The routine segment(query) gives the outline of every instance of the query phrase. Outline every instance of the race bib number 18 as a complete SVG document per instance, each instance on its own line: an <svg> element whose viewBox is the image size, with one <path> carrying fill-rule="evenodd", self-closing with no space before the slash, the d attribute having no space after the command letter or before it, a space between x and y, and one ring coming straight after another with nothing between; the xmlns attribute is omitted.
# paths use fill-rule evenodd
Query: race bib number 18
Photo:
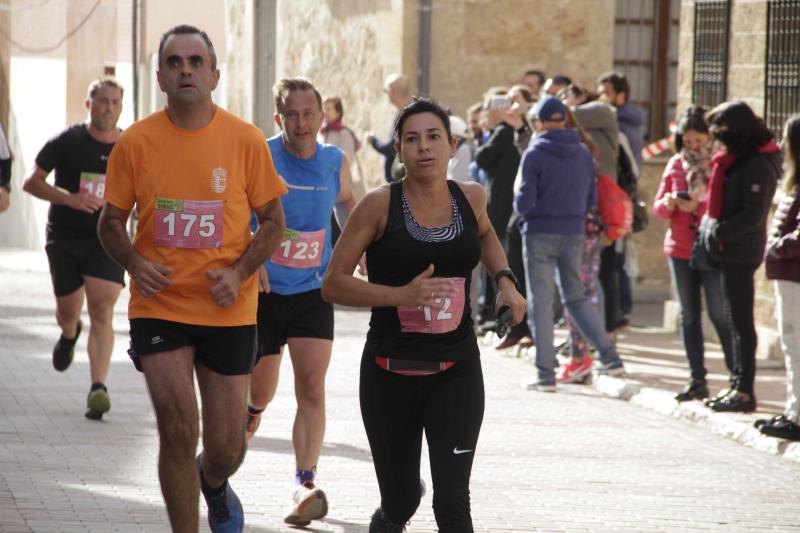
<svg viewBox="0 0 800 533"><path fill-rule="evenodd" d="M451 298L439 298L435 299L436 306L422 306L410 307L398 306L397 310L402 332L413 332L438 334L454 331L460 323L462 318L465 304L465 278L450 278L456 286L456 294Z"/></svg>
<svg viewBox="0 0 800 533"><path fill-rule="evenodd" d="M79 190L82 192L87 192L103 200L106 180L106 175L97 173L85 172L81 172Z"/></svg>
<svg viewBox="0 0 800 533"><path fill-rule="evenodd" d="M223 200L205 201L195 201L157 198L155 213L155 245L174 248L218 248L222 246L223 212Z"/></svg>

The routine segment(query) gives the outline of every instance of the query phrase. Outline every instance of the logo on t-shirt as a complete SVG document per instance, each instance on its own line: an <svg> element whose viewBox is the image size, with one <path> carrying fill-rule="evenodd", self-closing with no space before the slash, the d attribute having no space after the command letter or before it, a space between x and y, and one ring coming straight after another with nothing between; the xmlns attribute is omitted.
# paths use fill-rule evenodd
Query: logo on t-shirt
<svg viewBox="0 0 800 533"><path fill-rule="evenodd" d="M213 191L217 193L222 193L225 191L227 183L227 174L226 170L220 167L212 169L212 173L211 186Z"/></svg>

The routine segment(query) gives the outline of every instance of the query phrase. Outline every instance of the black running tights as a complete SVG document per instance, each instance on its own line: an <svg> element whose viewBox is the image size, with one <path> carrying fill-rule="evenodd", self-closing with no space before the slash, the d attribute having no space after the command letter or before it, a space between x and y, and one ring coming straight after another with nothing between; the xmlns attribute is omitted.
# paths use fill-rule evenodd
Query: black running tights
<svg viewBox="0 0 800 533"><path fill-rule="evenodd" d="M433 509L440 532L471 533L473 529L470 511L469 481L484 410L484 388L480 359L458 362L448 370L429 376L403 376L385 370L376 365L372 357L362 357L360 380L360 399L362 416L369 441L381 495L381 506L385 515L394 523L403 524L411 518L420 503L420 463L423 429L427 439L433 486Z"/></svg>

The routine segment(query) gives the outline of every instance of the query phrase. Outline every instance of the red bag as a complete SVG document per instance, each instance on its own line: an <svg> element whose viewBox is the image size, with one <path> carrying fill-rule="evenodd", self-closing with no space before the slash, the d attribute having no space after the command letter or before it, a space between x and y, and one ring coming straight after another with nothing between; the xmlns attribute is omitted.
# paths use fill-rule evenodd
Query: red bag
<svg viewBox="0 0 800 533"><path fill-rule="evenodd" d="M614 179L606 175L600 175L597 180L598 200L598 210L604 227L603 234L612 241L618 240L628 234L633 224L633 205L629 196Z"/></svg>

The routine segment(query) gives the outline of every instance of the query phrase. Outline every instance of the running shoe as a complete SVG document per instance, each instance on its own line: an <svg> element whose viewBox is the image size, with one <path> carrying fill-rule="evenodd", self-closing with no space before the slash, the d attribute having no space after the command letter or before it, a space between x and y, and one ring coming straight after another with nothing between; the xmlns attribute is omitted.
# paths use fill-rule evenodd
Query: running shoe
<svg viewBox="0 0 800 533"><path fill-rule="evenodd" d="M65 371L70 365L73 360L75 345L79 337L82 330L82 321L79 320L76 327L76 334L72 339L68 339L61 335L54 348L52 354L52 364L57 371Z"/></svg>
<svg viewBox="0 0 800 533"><path fill-rule="evenodd" d="M209 497L203 494L208 507L208 522L212 533L241 533L244 525L244 517L242 505L226 479L222 493L216 496ZM199 472L203 480L203 468L198 455L197 463Z"/></svg>
<svg viewBox="0 0 800 533"><path fill-rule="evenodd" d="M246 439L249 443L254 436L260 424L262 412L254 413L248 409L246 427Z"/></svg>
<svg viewBox="0 0 800 533"><path fill-rule="evenodd" d="M560 367L559 372L556 379L558 383L582 383L591 374L593 366L593 358L589 356L584 356L579 359L575 358L571 358L567 364Z"/></svg>
<svg viewBox="0 0 800 533"><path fill-rule="evenodd" d="M293 505L289 512L284 518L284 522L291 525L300 526L306 526L313 520L317 520L323 518L328 513L328 504L327 499L323 491L310 482L297 486L293 495Z"/></svg>
<svg viewBox="0 0 800 533"><path fill-rule="evenodd" d="M97 389L90 391L87 398L87 410L85 414L85 417L92 420L101 420L104 413L109 412L111 405L109 394L105 388L97 388Z"/></svg>
<svg viewBox="0 0 800 533"><path fill-rule="evenodd" d="M369 527L368 533L404 533L407 531L405 525L401 524L397 524L389 520L384 514L380 506L372 515Z"/></svg>
<svg viewBox="0 0 800 533"><path fill-rule="evenodd" d="M616 376L620 376L624 374L625 370L623 362L621 360L617 360L610 363L604 363L597 361L594 366L594 370L597 374L601 375Z"/></svg>

